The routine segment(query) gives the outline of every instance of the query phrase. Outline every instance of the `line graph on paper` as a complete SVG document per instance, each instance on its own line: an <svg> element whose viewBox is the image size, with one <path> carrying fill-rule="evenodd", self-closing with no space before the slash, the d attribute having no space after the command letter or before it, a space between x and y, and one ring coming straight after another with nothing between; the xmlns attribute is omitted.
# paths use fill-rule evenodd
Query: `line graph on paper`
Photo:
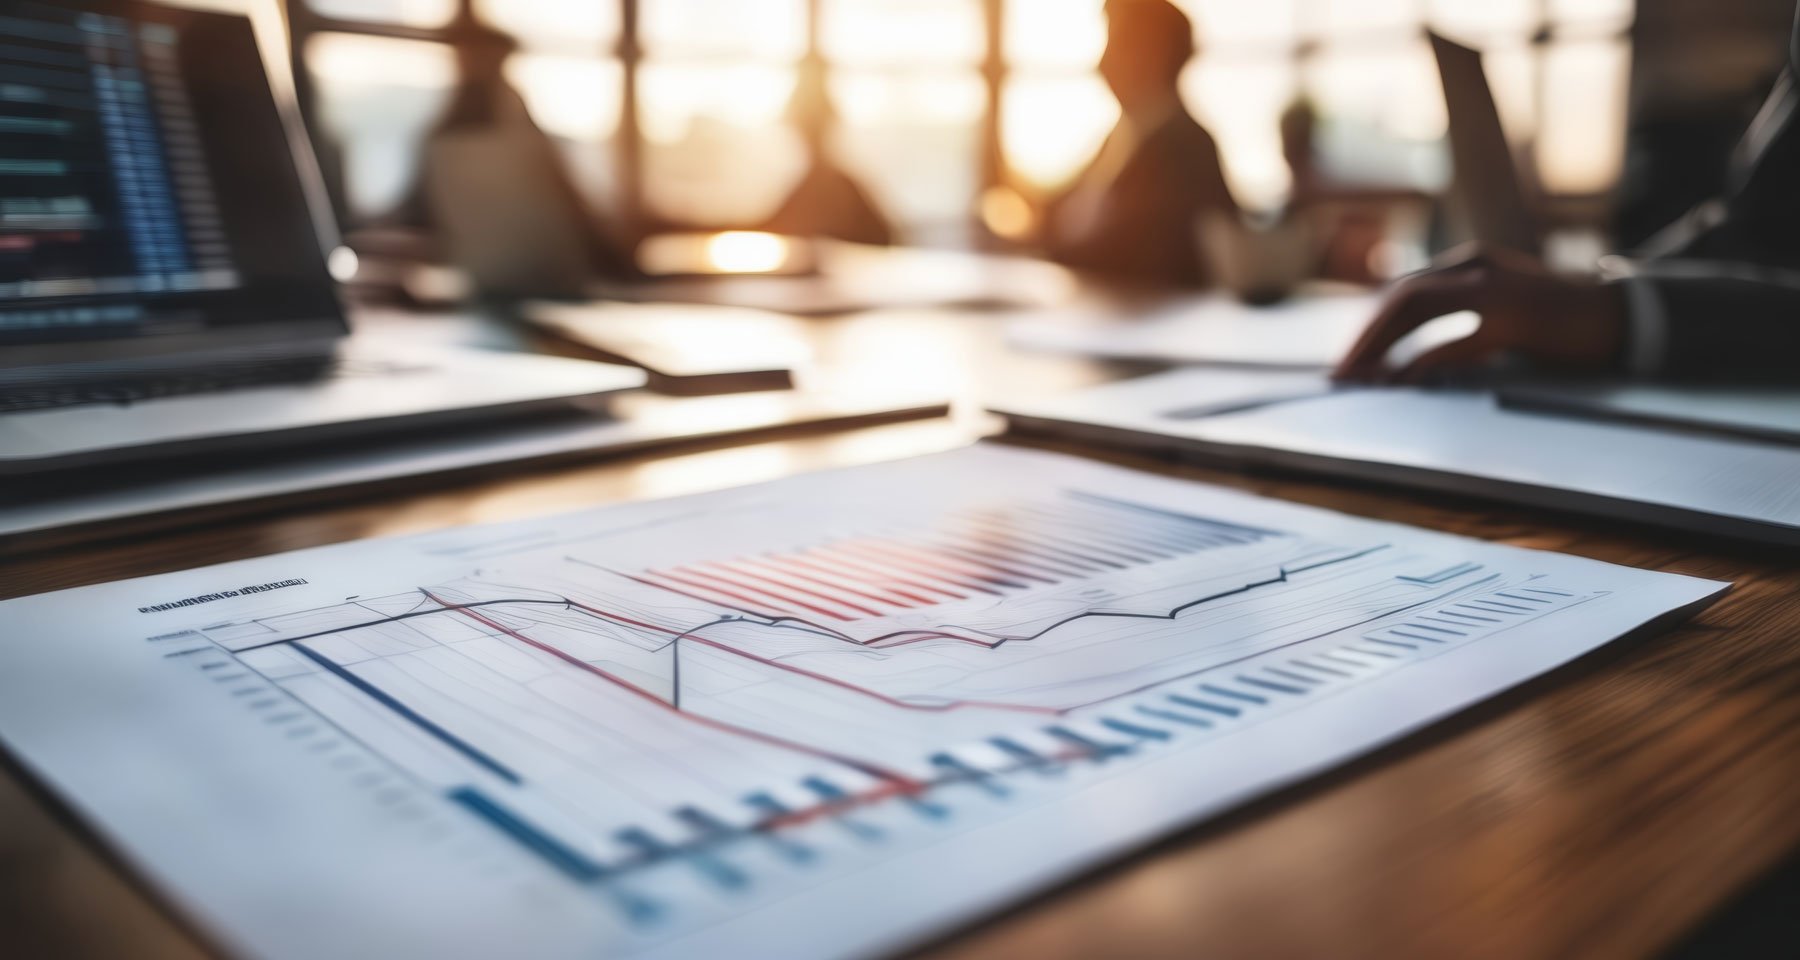
<svg viewBox="0 0 1800 960"><path fill-rule="evenodd" d="M975 786L996 796L1051 771L1205 743L1453 649L1580 604L1593 595L1531 571L1384 540L1372 524L1347 541L1019 475L997 493L951 471L866 474L864 482L718 500L625 529L548 529L521 541L461 551L468 568L458 575L302 609L281 609L157 638L167 655L235 679L247 697L366 746L403 773L577 882L609 883L636 868L704 854L793 825L890 803L939 817L946 789Z"/></svg>

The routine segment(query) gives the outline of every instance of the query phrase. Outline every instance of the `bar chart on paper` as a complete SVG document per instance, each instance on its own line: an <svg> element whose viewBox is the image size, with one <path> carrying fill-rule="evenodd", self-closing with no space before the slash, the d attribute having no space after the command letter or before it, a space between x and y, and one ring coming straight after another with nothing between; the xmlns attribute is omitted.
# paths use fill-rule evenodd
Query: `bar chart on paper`
<svg viewBox="0 0 1800 960"><path fill-rule="evenodd" d="M437 907L465 896L486 904L473 932L433 912L454 953L527 926L545 951L684 954L759 935L778 956L862 954L906 944L1169 827L1347 758L1719 591L1720 585L1427 534L1047 455L982 449L542 522L319 550L125 585L131 594L31 598L33 616L75 617L118 641L120 670L151 670L209 731L229 730L282 787L280 804L327 793L336 813L270 817L266 831L396 824L381 840L430 863ZM405 942L414 899L388 887L359 888L351 946ZM61 734L40 746L50 775L78 739L118 737L116 714L75 719L34 716L19 726ZM212 919L261 953L317 953L320 934L260 928L246 909ZM216 865L162 862L142 854L190 890L218 882ZM1138 824L1093 815L1121 798L1142 814ZM306 855L357 860L348 834ZM125 800L95 786L76 800L107 811ZM160 744L178 767L225 763ZM276 590L207 592L216 583L287 584ZM874 910L859 889L899 890ZM17 719L0 706L0 734L12 738ZM209 804L239 788L216 782ZM950 869L960 883L921 882Z"/></svg>

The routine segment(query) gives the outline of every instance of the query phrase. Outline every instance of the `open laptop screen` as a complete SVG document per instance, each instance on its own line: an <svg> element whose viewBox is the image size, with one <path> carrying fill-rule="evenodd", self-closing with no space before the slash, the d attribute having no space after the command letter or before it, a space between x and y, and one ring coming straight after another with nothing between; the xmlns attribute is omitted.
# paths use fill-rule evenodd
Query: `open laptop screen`
<svg viewBox="0 0 1800 960"><path fill-rule="evenodd" d="M0 352L16 363L25 346L99 341L202 345L218 341L265 341L330 324L336 333L344 329L289 139L275 103L249 21L245 17L136 3L78 2L8 3L0 8Z"/></svg>

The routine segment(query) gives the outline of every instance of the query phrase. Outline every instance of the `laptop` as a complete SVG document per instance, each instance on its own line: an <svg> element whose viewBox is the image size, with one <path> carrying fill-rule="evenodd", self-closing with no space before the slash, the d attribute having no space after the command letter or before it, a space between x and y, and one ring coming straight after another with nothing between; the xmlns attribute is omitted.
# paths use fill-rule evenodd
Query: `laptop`
<svg viewBox="0 0 1800 960"><path fill-rule="evenodd" d="M643 384L639 370L568 359L363 343L353 339L326 262L334 243L318 174L280 75L264 61L249 15L124 0L8 3L0 25L0 290L0 477L131 464L183 455L221 455L388 432L413 432L560 408Z"/></svg>

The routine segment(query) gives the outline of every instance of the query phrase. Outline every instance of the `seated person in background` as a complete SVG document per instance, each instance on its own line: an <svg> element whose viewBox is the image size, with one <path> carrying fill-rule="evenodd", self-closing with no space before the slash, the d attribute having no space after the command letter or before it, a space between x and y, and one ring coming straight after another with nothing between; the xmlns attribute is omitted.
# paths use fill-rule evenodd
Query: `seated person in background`
<svg viewBox="0 0 1800 960"><path fill-rule="evenodd" d="M1438 198L1410 186L1342 180L1328 172L1319 145L1320 115L1312 100L1300 94L1283 111L1279 124L1283 155L1292 177L1286 217L1310 219L1318 252L1308 276L1371 286L1382 281L1377 253L1386 244L1396 213L1415 210L1420 218L1426 217Z"/></svg>
<svg viewBox="0 0 1800 960"><path fill-rule="evenodd" d="M1209 283L1197 236L1201 217L1212 211L1237 216L1237 206L1226 183L1214 139L1184 110L1178 91L1180 72L1196 53L1191 22L1167 0L1108 0L1108 41L1098 68L1122 107L1122 116L1092 163L1046 211L1042 237L1049 257L1067 265L1131 283L1204 287Z"/></svg>
<svg viewBox="0 0 1800 960"><path fill-rule="evenodd" d="M896 232L862 185L832 160L824 143L836 117L824 82L822 66L816 62L803 63L788 117L812 150L807 170L777 211L754 229L793 236L826 237L863 244L888 245L894 242Z"/></svg>
<svg viewBox="0 0 1800 960"><path fill-rule="evenodd" d="M1554 275L1529 257L1479 253L1404 281L1394 292L1336 370L1339 379L1415 381L1476 367L1507 353L1561 372L1671 379L1800 379L1800 116L1800 88L1800 23L1797 19L1787 67L1738 148L1729 195L1693 212L1653 240L1635 277L1613 282ZM1473 335L1426 352L1399 371L1387 369L1385 355L1402 337L1437 317L1464 310L1479 312L1482 323Z"/></svg>
<svg viewBox="0 0 1800 960"><path fill-rule="evenodd" d="M610 235L568 174L554 141L533 122L524 100L505 78L504 65L517 48L515 39L464 14L449 30L457 57L459 81L445 109L421 143L420 168L408 197L383 219L387 223L438 231L441 218L434 210L426 186L438 144L451 137L478 135L515 143L534 158L533 168L543 170L553 190L565 200L566 208L580 220L576 228L585 241L587 259L598 276L632 279L640 275L623 245Z"/></svg>

